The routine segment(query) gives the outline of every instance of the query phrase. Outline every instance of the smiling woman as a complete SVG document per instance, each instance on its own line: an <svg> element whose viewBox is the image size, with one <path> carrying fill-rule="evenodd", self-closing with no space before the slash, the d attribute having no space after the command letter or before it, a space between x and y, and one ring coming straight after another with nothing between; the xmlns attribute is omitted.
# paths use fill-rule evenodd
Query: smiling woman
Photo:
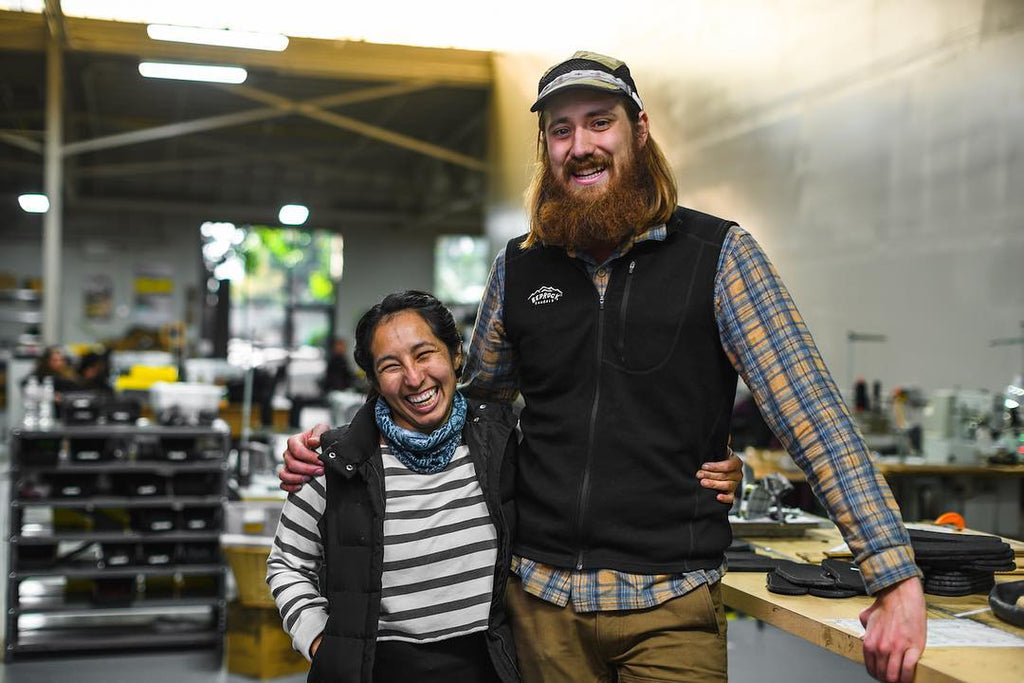
<svg viewBox="0 0 1024 683"><path fill-rule="evenodd" d="M454 397L456 377L462 364L461 347L456 347L454 353L441 341L421 314L411 309L392 314L375 326L370 346L374 364L372 371L366 369L367 375L375 378L376 387L385 401L396 424L404 429L425 433L433 431L449 417ZM357 338L364 330L357 329Z"/></svg>
<svg viewBox="0 0 1024 683"><path fill-rule="evenodd" d="M503 607L511 533L508 511L511 504L515 416L511 407L497 404L470 405L455 388L462 364L461 340L451 313L432 295L411 291L389 295L361 318L356 329L355 360L371 380L370 398L348 426L325 433L321 439L324 474L287 499L268 565L268 581L296 649L312 659L310 681L518 681L518 662ZM324 570L326 582L316 578Z"/></svg>

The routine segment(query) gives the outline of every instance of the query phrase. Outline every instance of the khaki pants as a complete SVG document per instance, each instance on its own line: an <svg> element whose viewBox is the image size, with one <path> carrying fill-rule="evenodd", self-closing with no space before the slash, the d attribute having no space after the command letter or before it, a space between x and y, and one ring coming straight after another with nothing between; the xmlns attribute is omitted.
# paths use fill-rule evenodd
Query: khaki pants
<svg viewBox="0 0 1024 683"><path fill-rule="evenodd" d="M719 584L701 586L691 592L650 609L607 612L575 613L571 605L559 607L535 597L522 590L519 578L512 577L508 585L507 600L524 683L622 683L727 681L726 623Z"/></svg>

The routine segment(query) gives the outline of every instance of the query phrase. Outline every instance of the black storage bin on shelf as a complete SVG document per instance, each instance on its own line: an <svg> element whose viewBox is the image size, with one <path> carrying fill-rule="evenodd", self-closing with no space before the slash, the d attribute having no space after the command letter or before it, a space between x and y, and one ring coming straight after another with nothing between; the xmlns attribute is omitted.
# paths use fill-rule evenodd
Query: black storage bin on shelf
<svg viewBox="0 0 1024 683"><path fill-rule="evenodd" d="M187 542L180 544L178 559L181 564L206 564L215 563L220 560L220 550L219 543L215 541L208 542Z"/></svg>
<svg viewBox="0 0 1024 683"><path fill-rule="evenodd" d="M69 441L69 457L72 462L81 463L88 463L104 461L110 458L106 450L106 441L102 438L71 438Z"/></svg>
<svg viewBox="0 0 1024 683"><path fill-rule="evenodd" d="M134 438L135 459L141 461L158 461L164 459L162 446L160 439L154 436L139 435Z"/></svg>
<svg viewBox="0 0 1024 683"><path fill-rule="evenodd" d="M177 514L173 509L165 508L136 508L131 511L131 529L142 532L164 532L176 530L177 525Z"/></svg>
<svg viewBox="0 0 1024 683"><path fill-rule="evenodd" d="M106 422L110 424L134 424L139 417L141 412L141 403L135 399L119 397L109 397L104 401L103 411Z"/></svg>
<svg viewBox="0 0 1024 683"><path fill-rule="evenodd" d="M45 437L20 440L18 456L19 463L30 466L53 466L58 464L62 445L62 439L58 437Z"/></svg>
<svg viewBox="0 0 1024 683"><path fill-rule="evenodd" d="M196 460L205 461L216 461L223 460L224 456L223 449L223 444L220 437L207 435L196 437L193 451L193 455Z"/></svg>
<svg viewBox="0 0 1024 683"><path fill-rule="evenodd" d="M92 495L96 490L96 476L88 474L68 473L54 473L47 476L46 480L51 486L50 498L84 498Z"/></svg>
<svg viewBox="0 0 1024 683"><path fill-rule="evenodd" d="M181 530L190 531L203 531L219 529L221 522L221 507L212 507L210 508L187 508L182 510L180 514L181 521L179 527Z"/></svg>
<svg viewBox="0 0 1024 683"><path fill-rule="evenodd" d="M19 560L23 568L28 569L43 569L52 567L56 565L56 561L58 549L58 544L22 544L19 549Z"/></svg>
<svg viewBox="0 0 1024 683"><path fill-rule="evenodd" d="M105 442L104 450L107 460L114 461L126 461L132 458L134 454L134 445L132 440L127 438L110 438Z"/></svg>
<svg viewBox="0 0 1024 683"><path fill-rule="evenodd" d="M163 453L163 457L168 460L176 462L182 462L194 459L196 442L195 438L165 438L161 442Z"/></svg>
<svg viewBox="0 0 1024 683"><path fill-rule="evenodd" d="M131 566L137 564L137 550L136 546L130 543L103 543L100 545L104 566L109 567L118 567Z"/></svg>
<svg viewBox="0 0 1024 683"><path fill-rule="evenodd" d="M153 566L171 565L175 562L176 548L174 543L143 543L140 547L140 560L142 564Z"/></svg>
<svg viewBox="0 0 1024 683"><path fill-rule="evenodd" d="M122 473L113 478L113 487L119 495L130 497L154 497L167 495L167 481L166 477L151 473L136 473L126 474Z"/></svg>
<svg viewBox="0 0 1024 683"><path fill-rule="evenodd" d="M97 392L85 391L77 391L73 392L66 392L59 404L58 414L66 425L76 425L95 424L99 421L103 414L104 397Z"/></svg>
<svg viewBox="0 0 1024 683"><path fill-rule="evenodd" d="M213 495L220 491L217 474L202 472L191 472L189 473L181 473L174 475L172 483L173 494L177 496L202 496Z"/></svg>

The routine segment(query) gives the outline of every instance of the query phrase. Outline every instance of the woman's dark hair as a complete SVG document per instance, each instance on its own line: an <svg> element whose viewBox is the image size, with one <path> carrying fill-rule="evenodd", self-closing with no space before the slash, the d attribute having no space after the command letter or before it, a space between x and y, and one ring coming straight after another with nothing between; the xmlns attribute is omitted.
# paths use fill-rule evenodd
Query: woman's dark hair
<svg viewBox="0 0 1024 683"><path fill-rule="evenodd" d="M58 345L51 345L46 347L38 358L35 365L34 374L41 378L48 375L54 375L56 372L50 363L51 355L58 354L66 359L62 348Z"/></svg>
<svg viewBox="0 0 1024 683"><path fill-rule="evenodd" d="M87 371L93 367L98 366L102 367L107 364L106 355L91 351L84 354L81 358L78 364L78 373L83 376Z"/></svg>
<svg viewBox="0 0 1024 683"><path fill-rule="evenodd" d="M372 386L377 385L371 347L376 328L383 322L397 313L408 310L417 313L427 324L435 336L446 345L454 366L456 356L461 350L462 340L452 313L435 297L422 291L409 290L390 294L364 314L357 323L355 334L354 360L366 375ZM461 376L461 364L455 367L456 378Z"/></svg>

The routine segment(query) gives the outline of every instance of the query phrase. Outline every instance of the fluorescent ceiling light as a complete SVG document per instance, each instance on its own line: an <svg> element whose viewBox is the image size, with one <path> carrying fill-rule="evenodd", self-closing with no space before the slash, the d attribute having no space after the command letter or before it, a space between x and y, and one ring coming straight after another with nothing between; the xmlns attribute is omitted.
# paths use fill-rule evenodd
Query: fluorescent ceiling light
<svg viewBox="0 0 1024 683"><path fill-rule="evenodd" d="M46 194L30 193L19 195L18 200L19 204L24 211L30 213L46 213L49 208L49 202Z"/></svg>
<svg viewBox="0 0 1024 683"><path fill-rule="evenodd" d="M293 204L289 204L281 207L278 218L281 223L285 225L301 225L305 223L309 214L308 208L302 205Z"/></svg>
<svg viewBox="0 0 1024 683"><path fill-rule="evenodd" d="M142 62L139 65L139 72L143 77L236 84L243 83L247 77L247 71L240 67L172 63Z"/></svg>
<svg viewBox="0 0 1024 683"><path fill-rule="evenodd" d="M284 51L290 42L287 36L280 34L262 33L209 28L156 24L151 24L146 28L150 39L226 47L276 51Z"/></svg>

